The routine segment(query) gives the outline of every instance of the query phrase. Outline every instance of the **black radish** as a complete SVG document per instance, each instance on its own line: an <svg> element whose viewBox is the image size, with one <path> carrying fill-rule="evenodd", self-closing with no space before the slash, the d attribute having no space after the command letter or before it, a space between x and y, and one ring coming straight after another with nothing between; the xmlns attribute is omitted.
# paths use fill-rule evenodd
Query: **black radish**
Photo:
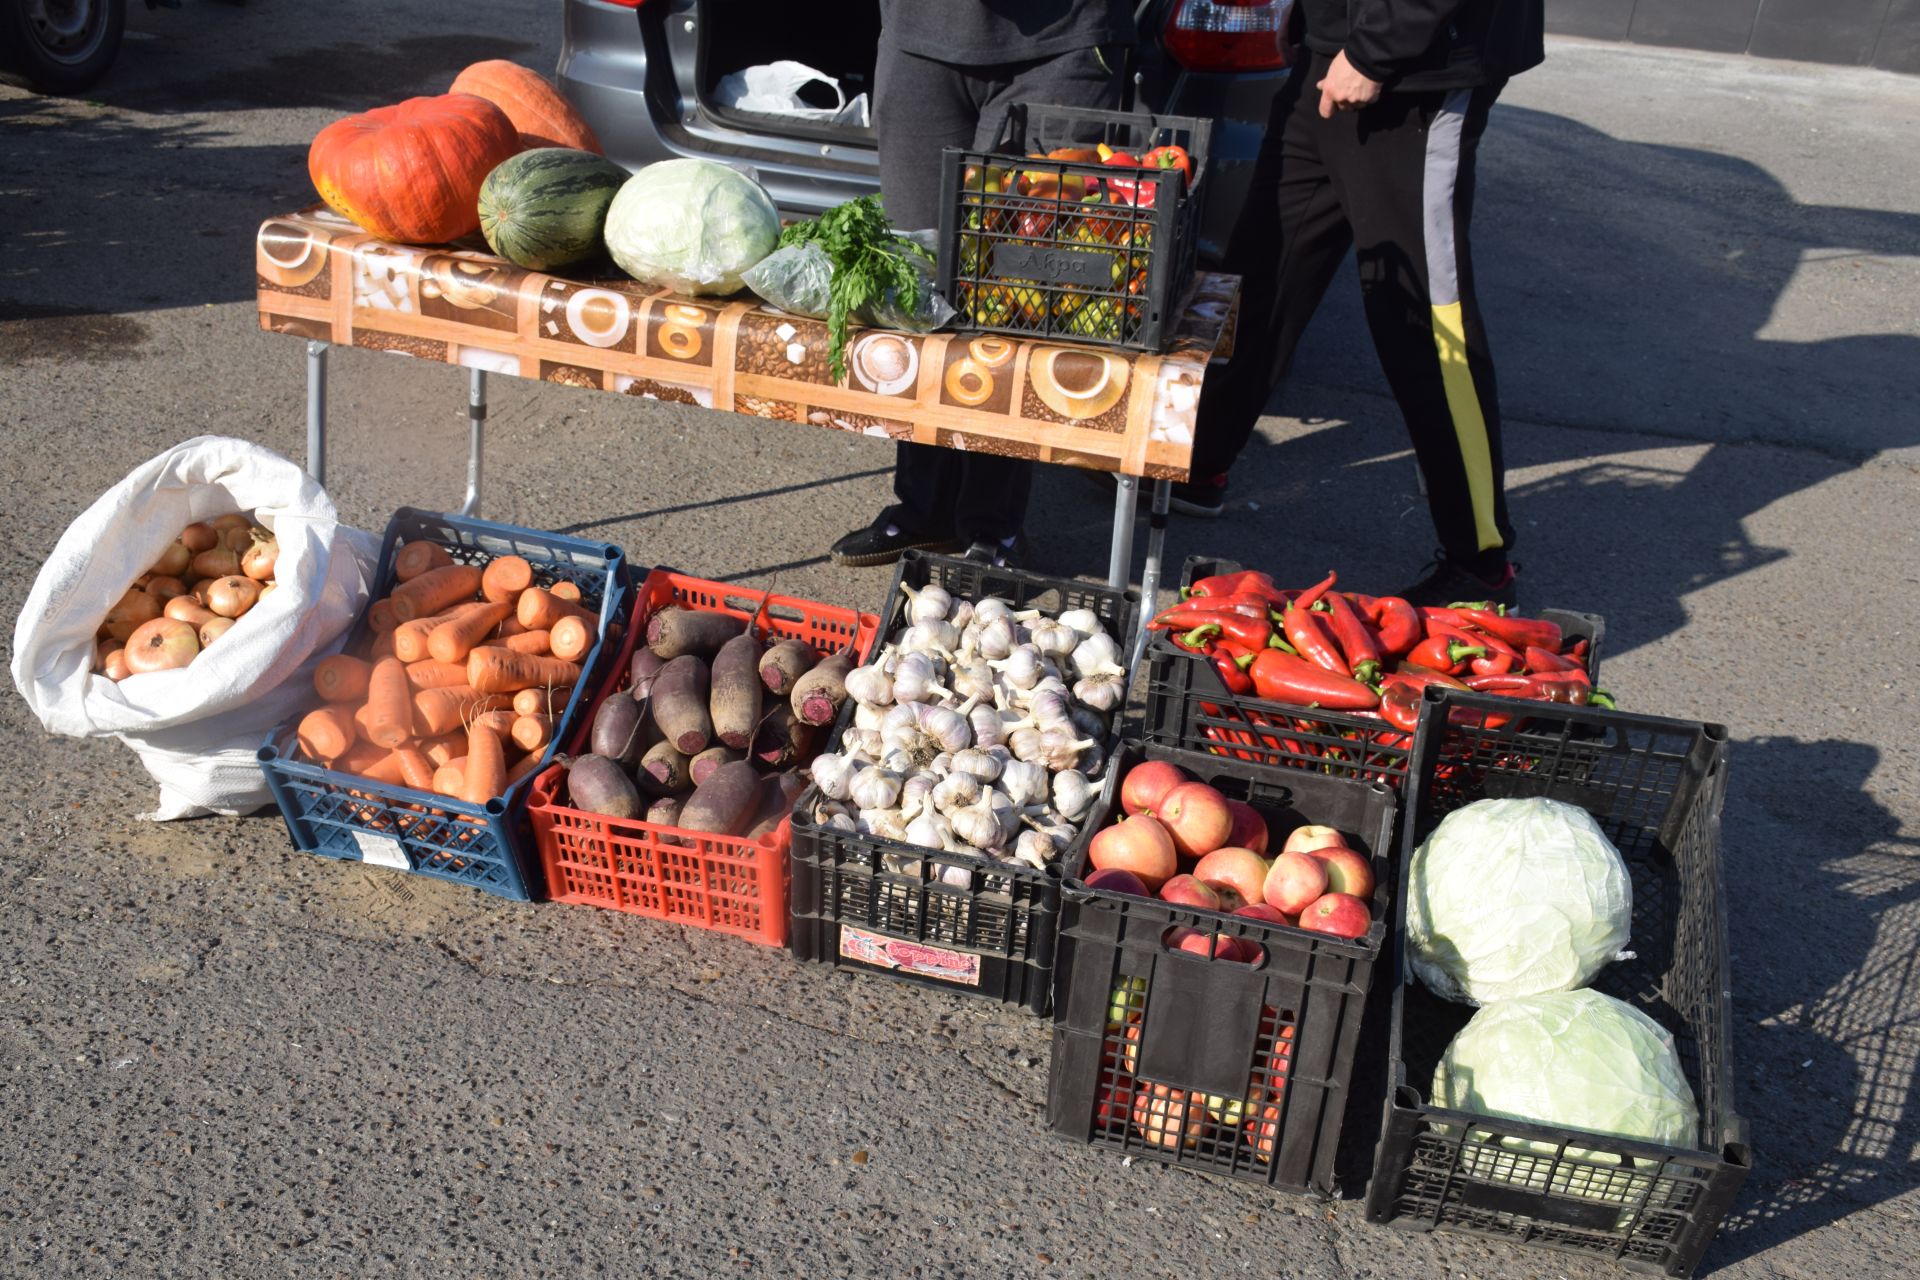
<svg viewBox="0 0 1920 1280"><path fill-rule="evenodd" d="M724 746L712 746L690 759L688 765L688 774L693 785L698 786L718 765L746 758L744 751Z"/></svg>
<svg viewBox="0 0 1920 1280"><path fill-rule="evenodd" d="M654 679L665 664L665 660L649 649L642 648L635 651L631 658L629 692L632 698L638 700L648 696Z"/></svg>
<svg viewBox="0 0 1920 1280"><path fill-rule="evenodd" d="M715 769L684 803L678 824L685 829L713 834L738 835L752 816L760 776L751 764L744 760L724 764Z"/></svg>
<svg viewBox="0 0 1920 1280"><path fill-rule="evenodd" d="M818 734L815 728L800 721L788 705L776 703L763 718L749 752L751 758L768 768L779 769L796 765L810 757Z"/></svg>
<svg viewBox="0 0 1920 1280"><path fill-rule="evenodd" d="M758 672L761 650L759 639L750 631L726 641L714 658L711 669L710 712L714 735L726 746L742 751L749 745L760 716L764 689Z"/></svg>
<svg viewBox="0 0 1920 1280"><path fill-rule="evenodd" d="M725 614L670 607L656 613L649 619L646 636L649 648L660 657L669 661L688 654L710 659L724 643L746 629L744 621Z"/></svg>
<svg viewBox="0 0 1920 1280"><path fill-rule="evenodd" d="M759 673L765 688L779 698L787 697L798 680L816 665L817 659L813 648L803 640L789 639L772 645L759 660Z"/></svg>
<svg viewBox="0 0 1920 1280"><path fill-rule="evenodd" d="M650 696L654 719L664 738L686 756L696 755L710 744L712 727L709 713L709 669L703 659L686 655L671 659L655 678Z"/></svg>
<svg viewBox="0 0 1920 1280"><path fill-rule="evenodd" d="M844 677L853 669L854 659L852 648L848 647L823 661L795 682L790 695L790 704L796 716L805 724L823 726L833 722L847 696Z"/></svg>
<svg viewBox="0 0 1920 1280"><path fill-rule="evenodd" d="M685 796L674 795L656 798L647 807L645 820L650 823L667 826L677 826Z"/></svg>
<svg viewBox="0 0 1920 1280"><path fill-rule="evenodd" d="M689 758L666 740L661 740L650 747L642 758L637 773L637 779L642 786L657 794L671 794L686 791L691 784L688 770Z"/></svg>
<svg viewBox="0 0 1920 1280"><path fill-rule="evenodd" d="M614 696L604 700L596 711L590 735L590 748L593 753L630 768L648 744L645 726L648 716L648 704L630 698Z"/></svg>
<svg viewBox="0 0 1920 1280"><path fill-rule="evenodd" d="M639 817L642 811L641 797L634 783L620 763L603 755L589 754L576 758L569 767L567 776L568 792L573 806L583 811L610 817L628 819Z"/></svg>
<svg viewBox="0 0 1920 1280"><path fill-rule="evenodd" d="M754 806L743 833L746 837L757 839L772 833L790 813L796 801L809 784L806 776L798 771L787 771L762 777L757 789Z"/></svg>

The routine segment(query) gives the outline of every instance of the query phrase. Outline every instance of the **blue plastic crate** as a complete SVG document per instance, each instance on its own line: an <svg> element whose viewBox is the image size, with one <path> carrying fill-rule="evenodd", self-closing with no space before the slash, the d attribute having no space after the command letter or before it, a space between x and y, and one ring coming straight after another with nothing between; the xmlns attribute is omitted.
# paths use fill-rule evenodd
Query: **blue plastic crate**
<svg viewBox="0 0 1920 1280"><path fill-rule="evenodd" d="M538 864L526 815L526 799L538 768L522 776L505 794L480 806L347 774L293 758L297 717L275 729L259 752L261 767L296 848L330 858L366 862L468 884L505 898L530 901L538 889ZM385 533L372 600L384 599L394 587L394 555L404 543L425 539L443 545L459 563L475 563L512 553L532 564L536 586L567 579L580 587L582 605L599 613L602 633L582 664L583 672L544 757L543 767L572 733L575 719L601 681L603 660L618 652L633 580L623 550L616 546L453 515L402 508L394 514ZM370 629L364 612L348 639L347 652L360 652Z"/></svg>

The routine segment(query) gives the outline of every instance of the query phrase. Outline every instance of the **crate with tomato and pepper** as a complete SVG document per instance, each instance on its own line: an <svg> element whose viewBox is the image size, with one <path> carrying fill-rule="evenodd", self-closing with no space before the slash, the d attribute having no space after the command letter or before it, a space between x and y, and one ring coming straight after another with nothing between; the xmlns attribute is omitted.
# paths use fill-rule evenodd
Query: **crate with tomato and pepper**
<svg viewBox="0 0 1920 1280"><path fill-rule="evenodd" d="M1264 763L1290 765L1393 783L1404 777L1425 689L1434 685L1549 703L1610 708L1614 701L1595 683L1604 623L1595 615L1553 610L1528 618L1487 602L1460 602L1444 607L1416 606L1405 600L1339 591L1335 572L1307 588L1280 588L1270 574L1220 561L1190 559L1182 599L1153 618L1146 723L1151 740Z"/></svg>
<svg viewBox="0 0 1920 1280"><path fill-rule="evenodd" d="M958 309L957 327L1141 350L1160 350L1170 337L1193 277L1210 120L1016 103L990 151L948 148L944 158L939 270L942 294Z"/></svg>

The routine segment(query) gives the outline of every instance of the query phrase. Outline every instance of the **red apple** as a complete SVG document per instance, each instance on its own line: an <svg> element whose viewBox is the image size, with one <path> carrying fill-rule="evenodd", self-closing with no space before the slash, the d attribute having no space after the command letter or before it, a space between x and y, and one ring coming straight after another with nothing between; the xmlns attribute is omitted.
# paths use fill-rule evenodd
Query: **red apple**
<svg viewBox="0 0 1920 1280"><path fill-rule="evenodd" d="M1168 879L1160 888L1159 895L1165 901L1179 905L1214 911L1222 910L1221 897L1217 891L1189 874L1180 874Z"/></svg>
<svg viewBox="0 0 1920 1280"><path fill-rule="evenodd" d="M1129 815L1154 815L1166 794L1187 781L1185 774L1176 766L1168 762L1148 760L1133 767L1123 779L1120 796L1123 811Z"/></svg>
<svg viewBox="0 0 1920 1280"><path fill-rule="evenodd" d="M1294 919L1263 900L1243 906L1234 911L1233 915L1257 919L1269 924L1292 924Z"/></svg>
<svg viewBox="0 0 1920 1280"><path fill-rule="evenodd" d="M1204 1109L1190 1101L1187 1092L1160 1084L1153 1084L1136 1095L1133 1108L1133 1122L1149 1142L1171 1149L1196 1146L1204 1121Z"/></svg>
<svg viewBox="0 0 1920 1280"><path fill-rule="evenodd" d="M1365 902L1371 898L1375 885L1375 876L1369 860L1355 850L1342 846L1317 848L1308 855L1322 863L1325 869L1328 887L1331 891L1351 895Z"/></svg>
<svg viewBox="0 0 1920 1280"><path fill-rule="evenodd" d="M1269 830L1263 817L1250 805L1242 801L1230 799L1226 802L1233 817L1233 825L1228 842L1229 847L1242 847L1261 855L1265 854L1269 846Z"/></svg>
<svg viewBox="0 0 1920 1280"><path fill-rule="evenodd" d="M1282 848L1283 853L1304 852L1312 849L1345 844L1345 839L1340 832L1329 826L1308 824L1298 828L1289 834Z"/></svg>
<svg viewBox="0 0 1920 1280"><path fill-rule="evenodd" d="M1257 1158L1263 1162L1270 1162L1276 1149L1281 1111L1279 1105L1267 1104L1261 1108L1258 1120L1248 1119L1247 1128L1253 1139Z"/></svg>
<svg viewBox="0 0 1920 1280"><path fill-rule="evenodd" d="M1334 892L1325 895L1302 912L1299 923L1301 928L1345 938L1358 938L1365 935L1372 921L1366 902L1350 894Z"/></svg>
<svg viewBox="0 0 1920 1280"><path fill-rule="evenodd" d="M1144 882L1132 871L1115 867L1095 871L1087 877L1085 882L1088 888L1126 895L1146 897L1152 896Z"/></svg>
<svg viewBox="0 0 1920 1280"><path fill-rule="evenodd" d="M1209 933L1205 931L1182 927L1169 932L1166 941L1180 951L1218 960L1240 963L1252 963L1261 958L1263 951L1257 944L1222 933Z"/></svg>
<svg viewBox="0 0 1920 1280"><path fill-rule="evenodd" d="M1096 1128L1103 1130L1116 1130L1123 1133L1133 1104L1135 1087L1130 1079L1115 1079L1103 1083L1098 1090L1096 1108Z"/></svg>
<svg viewBox="0 0 1920 1280"><path fill-rule="evenodd" d="M175 619L156 617L136 627L126 641L125 660L129 672L134 674L181 668L191 663L201 650L195 627Z"/></svg>
<svg viewBox="0 0 1920 1280"><path fill-rule="evenodd" d="M1231 913L1246 905L1246 901L1239 891L1230 885L1222 884L1209 884L1208 887L1212 888L1219 897L1221 905L1216 909L1226 913Z"/></svg>
<svg viewBox="0 0 1920 1280"><path fill-rule="evenodd" d="M1297 915L1321 898L1328 891L1328 882L1324 864L1308 854L1296 852L1283 852L1273 863L1263 884L1263 899L1269 905L1286 915Z"/></svg>
<svg viewBox="0 0 1920 1280"><path fill-rule="evenodd" d="M1243 903L1261 901L1268 863L1256 852L1248 848L1226 847L1214 851L1201 858L1192 870L1194 877L1216 888L1228 887L1235 891Z"/></svg>
<svg viewBox="0 0 1920 1280"><path fill-rule="evenodd" d="M1157 815L1168 831L1179 854L1185 857L1198 858L1225 846L1233 825L1231 813L1222 794L1211 786L1194 781L1176 786L1162 798Z"/></svg>
<svg viewBox="0 0 1920 1280"><path fill-rule="evenodd" d="M1135 815L1097 833L1089 845L1089 860L1096 869L1117 869L1131 871L1149 892L1155 891L1178 871L1178 861L1174 843L1166 829L1155 818Z"/></svg>

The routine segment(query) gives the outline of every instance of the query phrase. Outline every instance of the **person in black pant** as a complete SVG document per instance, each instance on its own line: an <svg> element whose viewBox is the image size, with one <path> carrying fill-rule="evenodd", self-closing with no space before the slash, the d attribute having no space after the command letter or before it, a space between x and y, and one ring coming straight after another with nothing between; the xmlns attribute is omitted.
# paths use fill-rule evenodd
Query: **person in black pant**
<svg viewBox="0 0 1920 1280"><path fill-rule="evenodd" d="M1020 102L1106 108L1118 105L1122 55L1135 36L1130 0L881 0L882 30L876 71L874 112L883 205L892 224L907 231L939 226L942 151L948 147L991 147L1010 103ZM836 564L863 566L891 563L907 548L965 552L1002 565L1017 555L1034 465L1027 461L901 441L897 446L894 487L897 500L872 522L835 542L829 552Z"/></svg>
<svg viewBox="0 0 1920 1280"><path fill-rule="evenodd" d="M1440 544L1426 577L1400 593L1426 603L1489 598L1511 603L1513 530L1505 506L1499 408L1495 373L1475 294L1469 242L1476 152L1490 109L1509 78L1543 61L1542 0L1299 0L1294 21L1309 53L1277 97L1242 228L1226 258L1246 279L1237 358L1207 380L1192 473L1224 492L1225 474L1250 435L1344 255L1354 246L1372 340L1416 450ZM1278 236L1265 214L1278 212Z"/></svg>

